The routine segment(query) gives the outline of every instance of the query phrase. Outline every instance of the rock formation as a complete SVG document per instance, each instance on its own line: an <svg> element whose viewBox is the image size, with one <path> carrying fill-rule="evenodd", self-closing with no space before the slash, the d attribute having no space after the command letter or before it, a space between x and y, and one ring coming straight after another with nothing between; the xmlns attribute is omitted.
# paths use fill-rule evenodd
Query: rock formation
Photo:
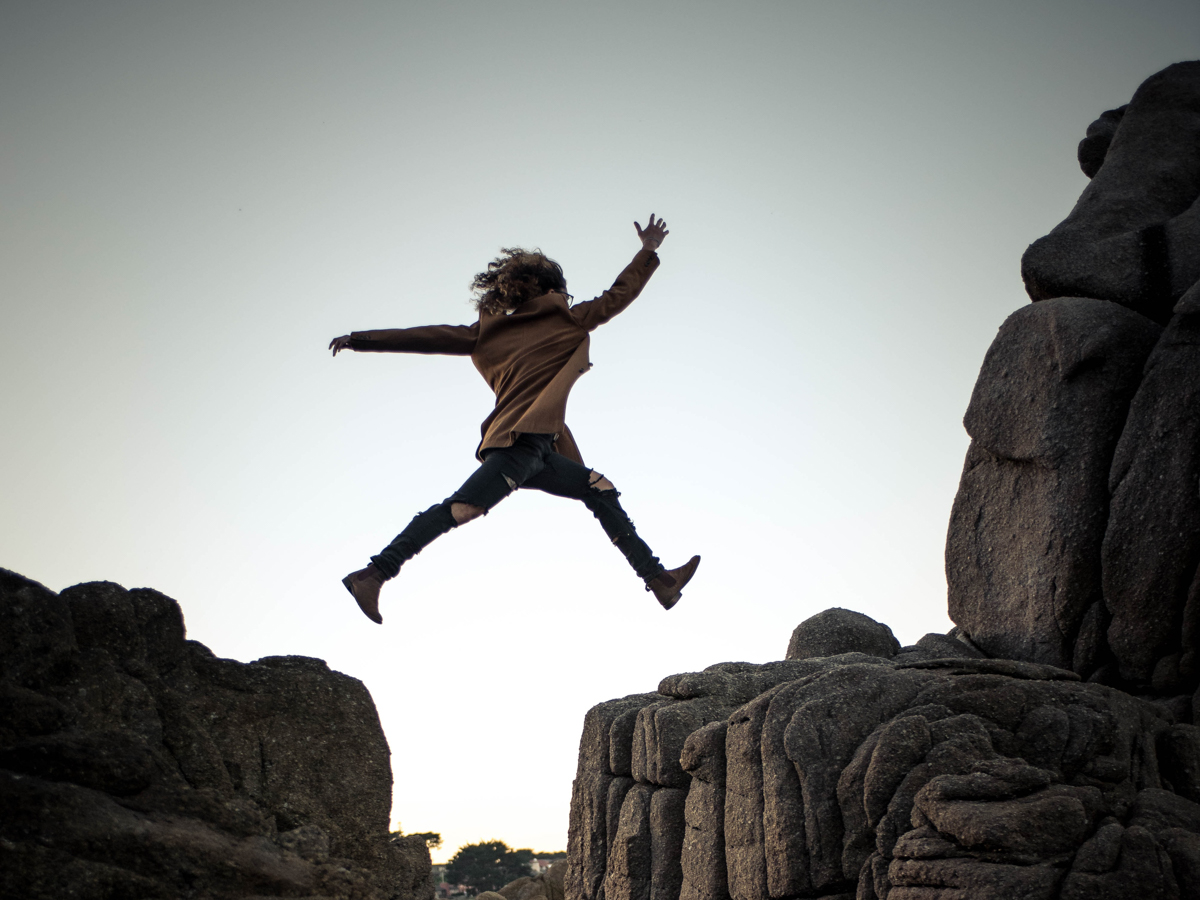
<svg viewBox="0 0 1200 900"><path fill-rule="evenodd" d="M421 839L390 841L388 831L392 782L388 748L370 695L361 683L306 657L270 657L248 664L217 658L203 645L186 639L179 604L156 591L101 583L81 584L58 593L0 568L0 896L26 898L231 898L275 896L375 900L426 900L429 854Z"/></svg>
<svg viewBox="0 0 1200 900"><path fill-rule="evenodd" d="M497 892L483 892L499 894L504 900L564 900L565 896L564 882L566 871L566 860L560 860L549 867L544 873L534 876L525 876L507 884ZM484 894L480 894L478 898L483 898Z"/></svg>
<svg viewBox="0 0 1200 900"><path fill-rule="evenodd" d="M566 894L572 900L768 900L775 898L930 900L947 898L1125 898L1132 883L1145 898L1200 896L1200 730L1180 721L1172 705L1082 680L1068 669L987 657L957 637L932 635L889 656L856 652L763 664L727 663L664 679L657 691L597 705L586 717L572 802ZM862 642L847 632L843 650Z"/></svg>
<svg viewBox="0 0 1200 900"><path fill-rule="evenodd" d="M1200 132L1200 60L1174 64L1141 84L1128 106L1106 112L1090 128L1078 151L1081 167L1092 180L1068 217L1047 235L1031 245L1022 259L1022 273L1029 296L1036 301L1072 295L1120 303L1164 325L1171 316L1174 304L1200 276Z"/></svg>
<svg viewBox="0 0 1200 900"><path fill-rule="evenodd" d="M1200 675L1196 663L1198 603L1197 565L1200 560L1200 380L1200 288L1190 289L1176 305L1174 314L1150 356L1115 453L1110 473L1111 505L1103 548L1104 598L1112 619L1106 634L1122 678L1139 683L1151 682L1157 691L1192 692Z"/></svg>
<svg viewBox="0 0 1200 900"><path fill-rule="evenodd" d="M1142 84L1129 105L1104 113L1078 147L1080 165L1093 180L1066 221L1026 252L1021 269L1033 301L1005 320L984 362L963 423L972 439L948 529L946 564L952 631L899 648L889 628L848 610L827 610L797 627L784 660L765 664L727 663L664 679L655 691L598 704L585 718L571 808L566 900L1103 900L1200 898L1200 730L1192 724L1200 693L1200 136L1200 61L1172 66Z"/></svg>
<svg viewBox="0 0 1200 900"><path fill-rule="evenodd" d="M1025 252L1023 272L1033 304L1009 316L987 355L964 421L972 440L950 524L946 555L951 617L986 653L1071 668L1086 679L1183 698L1200 686L1195 655L1200 626L1200 487L1200 285L1200 61L1175 64L1146 80L1126 107L1104 113L1078 148L1081 166L1093 179L1066 220Z"/></svg>
<svg viewBox="0 0 1200 900"><path fill-rule="evenodd" d="M946 552L950 615L986 653L1089 672L1095 668L1095 644L1076 641L1085 619L1101 601L1101 559L1109 500L1109 476L1113 455L1146 362L1162 329L1144 317L1110 301L1061 297L1019 309L1006 320L986 356L963 422L972 439L951 517Z"/></svg>

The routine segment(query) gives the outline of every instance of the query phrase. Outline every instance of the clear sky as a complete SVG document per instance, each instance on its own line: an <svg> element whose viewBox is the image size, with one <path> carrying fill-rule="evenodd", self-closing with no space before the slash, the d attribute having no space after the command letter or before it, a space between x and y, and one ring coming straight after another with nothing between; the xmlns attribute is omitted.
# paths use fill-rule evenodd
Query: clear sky
<svg viewBox="0 0 1200 900"><path fill-rule="evenodd" d="M830 605L854 608L888 623L904 643L945 629L944 533L968 438L960 423L983 354L1004 317L1024 303L1019 255L1067 214L1086 181L1073 157L1087 124L1168 63L1200 56L1200 3L1181 2L751 2L731 3L337 2L7 2L0 12L0 564L57 589L91 579L158 588L182 603L190 635L228 658L310 654L367 683L393 752L395 818L406 831L442 831L446 858L462 843L494 838L544 851L564 848L579 729L590 705L720 661L781 659L795 624ZM503 245L536 245L561 262L578 300L602 292L639 247L631 221L662 214L670 227L660 269L632 308L593 335L593 370L575 388L567 416L587 462L615 482L641 532L669 566L701 552L704 564L675 611L660 610L581 504L524 492L423 552L384 592L382 629L362 617L339 581L468 475L491 394L466 358L353 354L330 358L326 343L349 330L472 321L467 283Z"/></svg>

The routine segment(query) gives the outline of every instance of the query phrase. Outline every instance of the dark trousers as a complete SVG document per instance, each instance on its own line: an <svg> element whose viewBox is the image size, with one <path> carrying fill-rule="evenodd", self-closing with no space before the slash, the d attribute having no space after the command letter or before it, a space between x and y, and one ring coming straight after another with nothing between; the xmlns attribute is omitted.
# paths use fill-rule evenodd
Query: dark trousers
<svg viewBox="0 0 1200 900"><path fill-rule="evenodd" d="M664 569L659 560L637 534L633 524L621 506L616 489L600 490L590 484L594 471L552 450L553 434L520 434L513 446L485 451L485 460L457 491L442 502L417 515L409 524L372 562L389 578L395 577L403 564L438 537L457 526L449 509L454 502L481 507L485 513L519 487L536 489L555 496L581 500L598 520L608 536L623 554L638 576L647 582Z"/></svg>

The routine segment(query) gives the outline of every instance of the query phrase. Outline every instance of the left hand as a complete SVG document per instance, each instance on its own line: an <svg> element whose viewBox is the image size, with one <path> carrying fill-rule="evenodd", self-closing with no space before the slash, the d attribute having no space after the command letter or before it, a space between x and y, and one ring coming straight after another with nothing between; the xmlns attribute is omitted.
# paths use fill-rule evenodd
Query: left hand
<svg viewBox="0 0 1200 900"><path fill-rule="evenodd" d="M644 249L654 251L660 246L669 232L665 226L665 220L659 218L656 223L654 214L652 212L647 226L644 230L636 220L634 224Z"/></svg>
<svg viewBox="0 0 1200 900"><path fill-rule="evenodd" d="M344 335L333 339L330 343L329 346L332 351L332 355L336 357L337 353L342 350L350 349L350 344L352 339L350 335Z"/></svg>

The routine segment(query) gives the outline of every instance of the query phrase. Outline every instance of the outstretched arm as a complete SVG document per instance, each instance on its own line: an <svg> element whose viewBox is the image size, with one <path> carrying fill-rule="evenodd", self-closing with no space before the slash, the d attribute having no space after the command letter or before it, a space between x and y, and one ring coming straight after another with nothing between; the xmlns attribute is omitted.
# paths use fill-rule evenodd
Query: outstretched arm
<svg viewBox="0 0 1200 900"><path fill-rule="evenodd" d="M590 331L607 321L625 309L638 295L659 264L659 259L655 251L669 233L666 228L664 220L651 214L647 227L643 229L638 222L634 222L638 236L642 243L642 249L622 272L609 290L593 300L575 304L571 309L571 315L580 325Z"/></svg>
<svg viewBox="0 0 1200 900"><path fill-rule="evenodd" d="M356 332L332 339L329 346L334 356L339 352L346 349L362 352L390 352L461 355L470 355L474 350L478 337L478 322L470 326L444 325Z"/></svg>

